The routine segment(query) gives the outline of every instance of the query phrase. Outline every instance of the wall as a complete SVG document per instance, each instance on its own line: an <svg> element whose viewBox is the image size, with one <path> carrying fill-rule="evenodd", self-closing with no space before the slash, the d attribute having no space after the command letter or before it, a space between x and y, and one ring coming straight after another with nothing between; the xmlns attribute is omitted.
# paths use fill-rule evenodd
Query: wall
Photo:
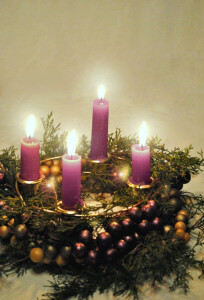
<svg viewBox="0 0 204 300"><path fill-rule="evenodd" d="M61 121L65 130L76 129L79 134L85 133L90 136L91 126L92 101L97 95L98 84L103 83L107 89L106 97L110 102L110 132L117 127L123 128L124 134L136 132L142 121L147 120L150 135L158 134L170 147L177 146L183 147L192 143L198 150L204 146L203 122L204 108L203 102L204 90L203 83L204 75L204 1L176 0L74 0L0 0L0 124L1 128L0 139L2 147L12 144L19 145L20 138L25 135L25 120L30 113L35 113L38 125L36 135L41 136L42 132L40 117L46 116L48 112L53 111L56 121Z"/></svg>

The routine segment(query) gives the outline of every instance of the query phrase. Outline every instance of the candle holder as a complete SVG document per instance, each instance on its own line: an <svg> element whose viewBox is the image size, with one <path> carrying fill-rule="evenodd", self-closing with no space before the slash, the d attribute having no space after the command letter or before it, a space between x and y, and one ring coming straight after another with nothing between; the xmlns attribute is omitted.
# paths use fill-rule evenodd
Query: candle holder
<svg viewBox="0 0 204 300"><path fill-rule="evenodd" d="M155 183L155 181L153 177L150 177L151 181L149 184L144 185L140 184L136 184L132 183L131 178L133 177L130 177L127 182L128 186L132 187L133 188L142 190L144 189L148 189L153 187Z"/></svg>
<svg viewBox="0 0 204 300"><path fill-rule="evenodd" d="M40 187L42 186L50 185L50 190L47 192L51 192L51 197L56 201L53 205L53 209L46 209L48 208L34 206L33 208L52 214L61 214L78 216L82 217L83 215L83 210L87 207L81 198L79 205L80 203L81 207L80 206L72 207L64 207L62 203L62 201L59 201L55 187L45 176L40 177L38 180L33 181L29 181L25 180L20 177L20 173L19 171L16 175L16 184L15 182L16 191L18 195L22 205L24 208L27 204L25 199L32 196L36 194ZM40 162L42 166L42 164L46 164L47 161L61 160L62 156L56 156L58 157L49 158L45 159ZM90 173L91 172L84 172L84 175L86 175Z"/></svg>
<svg viewBox="0 0 204 300"><path fill-rule="evenodd" d="M109 153L107 153L107 157L103 159L95 160L90 158L88 154L88 157L85 158L87 162L92 163L98 164L107 162L108 161L111 159L111 154Z"/></svg>
<svg viewBox="0 0 204 300"><path fill-rule="evenodd" d="M62 214L68 215L71 216L81 216L79 217L83 216L83 210L87 208L87 206L81 198L80 204L79 202L79 206L71 207L64 207L62 203L62 201L58 201L57 204L56 211Z"/></svg>
<svg viewBox="0 0 204 300"><path fill-rule="evenodd" d="M38 179L33 181L29 181L25 180L20 177L20 173L19 171L16 175L16 184L15 182L16 191L20 199L22 206L26 206L26 202L24 200L23 196L27 196L28 197L32 195L36 194L37 191L40 183L42 183L45 178L46 177L41 177Z"/></svg>

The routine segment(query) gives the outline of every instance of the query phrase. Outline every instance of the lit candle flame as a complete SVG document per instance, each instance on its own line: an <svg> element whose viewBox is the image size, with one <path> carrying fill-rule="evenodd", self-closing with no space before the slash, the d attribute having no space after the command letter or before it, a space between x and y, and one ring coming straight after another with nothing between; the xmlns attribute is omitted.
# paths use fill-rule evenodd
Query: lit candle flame
<svg viewBox="0 0 204 300"><path fill-rule="evenodd" d="M32 138L34 135L35 123L35 119L34 115L30 115L28 119L26 127L26 131L27 137Z"/></svg>
<svg viewBox="0 0 204 300"><path fill-rule="evenodd" d="M77 142L77 137L76 132L74 129L69 135L67 143L67 147L68 155L73 156L75 155L75 153Z"/></svg>
<svg viewBox="0 0 204 300"><path fill-rule="evenodd" d="M139 145L142 147L145 146L147 137L147 127L145 122L143 122L141 126L140 135L140 141Z"/></svg>
<svg viewBox="0 0 204 300"><path fill-rule="evenodd" d="M102 85L101 84L98 90L98 98L100 99L104 99L105 89L106 88Z"/></svg>

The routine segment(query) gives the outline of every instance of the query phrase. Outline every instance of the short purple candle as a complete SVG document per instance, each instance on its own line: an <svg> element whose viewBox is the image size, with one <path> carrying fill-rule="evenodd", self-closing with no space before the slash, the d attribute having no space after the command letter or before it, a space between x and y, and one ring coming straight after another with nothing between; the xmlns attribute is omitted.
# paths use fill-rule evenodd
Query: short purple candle
<svg viewBox="0 0 204 300"><path fill-rule="evenodd" d="M75 154L76 142L76 135L75 131L72 131L69 138L68 143L68 154L63 155L62 158L62 203L65 208L70 208L74 207L77 203L82 204L81 197L81 156Z"/></svg>
<svg viewBox="0 0 204 300"><path fill-rule="evenodd" d="M39 179L40 177L40 154L39 156L40 145L39 140L33 137L35 124L35 120L33 115L31 115L28 120L27 126L26 129L27 133L27 137L23 138L21 141L21 161L20 176L23 180L30 181L34 181Z"/></svg>
<svg viewBox="0 0 204 300"><path fill-rule="evenodd" d="M132 157L132 175L130 179L130 182L137 185L145 185L150 183L151 182L150 175L150 147L145 145L146 137L146 124L144 123L143 122L142 126L140 138L140 144L136 144L132 145L131 149Z"/></svg>
<svg viewBox="0 0 204 300"><path fill-rule="evenodd" d="M106 157L107 159L107 151L108 133L108 129L109 107L109 102L105 99L103 99L104 95L104 88L102 85L99 90L99 99L97 99L93 101L93 111L92 130L91 149L90 158L94 160L103 161Z"/></svg>

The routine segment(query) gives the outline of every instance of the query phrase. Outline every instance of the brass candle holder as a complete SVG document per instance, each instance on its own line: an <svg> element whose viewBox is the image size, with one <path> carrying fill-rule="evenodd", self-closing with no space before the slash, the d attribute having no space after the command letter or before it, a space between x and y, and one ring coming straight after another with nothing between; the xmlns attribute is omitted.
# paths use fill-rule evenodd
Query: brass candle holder
<svg viewBox="0 0 204 300"><path fill-rule="evenodd" d="M17 193L20 199L22 206L26 206L26 203L23 197L24 196L30 196L36 194L38 187L39 184L45 179L44 177L40 177L39 179L33 181L29 181L25 180L20 177L20 173L19 171L16 175L16 181L15 185Z"/></svg>
<svg viewBox="0 0 204 300"><path fill-rule="evenodd" d="M58 211L60 213L71 216L78 216L78 215L82 216L83 214L84 209L88 208L87 207L86 204L85 204L82 199L82 203L79 203L79 206L71 207L64 207L62 201L58 201L57 204L56 211Z"/></svg>
<svg viewBox="0 0 204 300"><path fill-rule="evenodd" d="M85 159L87 162L97 164L104 163L110 160L111 158L111 154L109 153L107 153L107 157L103 159L95 160L90 158L89 154Z"/></svg>
<svg viewBox="0 0 204 300"><path fill-rule="evenodd" d="M127 182L128 186L131 186L129 187L141 190L145 189L149 189L153 187L155 183L155 181L153 177L150 177L151 181L149 184L144 184L146 185L140 184L135 184L131 182L131 177L130 177Z"/></svg>

